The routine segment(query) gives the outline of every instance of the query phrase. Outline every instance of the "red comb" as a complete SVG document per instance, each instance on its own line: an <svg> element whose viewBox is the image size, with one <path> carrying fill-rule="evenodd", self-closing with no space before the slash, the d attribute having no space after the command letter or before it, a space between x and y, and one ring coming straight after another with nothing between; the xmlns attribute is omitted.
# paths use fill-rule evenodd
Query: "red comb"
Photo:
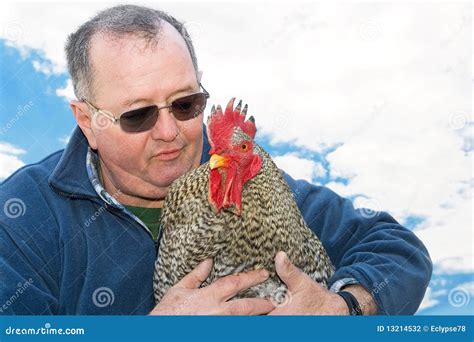
<svg viewBox="0 0 474 342"><path fill-rule="evenodd" d="M208 136L211 147L211 154L215 153L228 146L231 137L235 127L239 128L252 139L254 139L256 132L255 120L251 115L246 122L246 120L247 105L246 104L241 112L241 107L242 101L239 102L235 109L233 107L235 98L232 98L227 105L225 112L224 114L219 104L217 107L217 111L213 106L211 110L211 114L208 119L207 128Z"/></svg>

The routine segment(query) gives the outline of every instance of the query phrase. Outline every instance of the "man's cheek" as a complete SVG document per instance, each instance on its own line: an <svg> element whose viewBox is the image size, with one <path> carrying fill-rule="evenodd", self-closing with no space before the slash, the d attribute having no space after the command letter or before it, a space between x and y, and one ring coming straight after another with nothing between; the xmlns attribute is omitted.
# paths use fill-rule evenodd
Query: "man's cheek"
<svg viewBox="0 0 474 342"><path fill-rule="evenodd" d="M121 145L110 145L102 154L101 152L101 157L103 160L107 160L112 163L127 171L131 171L135 169L139 169L143 163L144 158L144 153L134 150L133 146Z"/></svg>

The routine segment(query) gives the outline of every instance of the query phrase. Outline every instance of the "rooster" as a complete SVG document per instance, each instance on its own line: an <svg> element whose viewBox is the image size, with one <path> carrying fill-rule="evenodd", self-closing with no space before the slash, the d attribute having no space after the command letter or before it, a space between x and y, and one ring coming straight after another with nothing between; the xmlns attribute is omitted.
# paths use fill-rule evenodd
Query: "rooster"
<svg viewBox="0 0 474 342"><path fill-rule="evenodd" d="M255 119L251 116L246 121L247 105L241 110L241 102L234 108L234 97L228 104L224 113L220 106L213 107L207 123L207 130L210 146L210 161L187 173L173 182L165 199L162 213L160 246L155 266L154 285L155 301L159 302L168 289L179 281L204 259L212 257L214 261L211 273L201 286L206 286L221 277L231 274L264 268L270 272L270 277L264 282L241 292L234 298L255 297L269 298L280 304L285 298L287 288L275 272L274 257L279 250L285 251L292 262L314 280L324 286L335 270L321 242L307 226L298 208L291 191L282 174L270 157L254 140L256 132Z"/></svg>

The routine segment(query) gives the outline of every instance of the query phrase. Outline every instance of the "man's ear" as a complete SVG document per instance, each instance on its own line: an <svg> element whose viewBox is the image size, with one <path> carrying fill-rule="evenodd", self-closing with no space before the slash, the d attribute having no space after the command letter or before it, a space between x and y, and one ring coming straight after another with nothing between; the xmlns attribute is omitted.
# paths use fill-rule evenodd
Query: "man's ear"
<svg viewBox="0 0 474 342"><path fill-rule="evenodd" d="M70 105L78 125L86 137L88 141L89 145L93 150L97 150L97 145L96 138L92 129L92 123L91 116L86 103L75 100L70 101Z"/></svg>
<svg viewBox="0 0 474 342"><path fill-rule="evenodd" d="M201 70L199 70L197 74L197 80L200 84L201 80L203 71Z"/></svg>

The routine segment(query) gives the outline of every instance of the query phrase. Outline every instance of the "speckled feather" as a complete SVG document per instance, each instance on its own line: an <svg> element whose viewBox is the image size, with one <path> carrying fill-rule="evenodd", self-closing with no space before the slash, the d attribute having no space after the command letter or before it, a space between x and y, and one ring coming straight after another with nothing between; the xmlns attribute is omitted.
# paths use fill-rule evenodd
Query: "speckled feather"
<svg viewBox="0 0 474 342"><path fill-rule="evenodd" d="M278 251L282 250L286 252L293 263L314 280L325 286L334 271L333 265L319 239L307 226L298 208L291 191L282 174L270 157L261 147L254 143L254 151L262 157L262 167L259 173L244 185L242 195L242 209L241 216L236 215L232 209L224 209L215 215L208 200L209 175L210 171L208 162L180 177L171 185L163 207L161 226L162 232L157 260L155 265L154 286L155 301L158 303L169 288L175 284L203 260L210 257L215 260L211 273L202 286L206 286L219 278L230 274L262 268L270 270L270 276L268 280L238 294L235 298L248 297L263 297L270 296L279 302L279 297L286 287L275 273L274 257Z"/></svg>

